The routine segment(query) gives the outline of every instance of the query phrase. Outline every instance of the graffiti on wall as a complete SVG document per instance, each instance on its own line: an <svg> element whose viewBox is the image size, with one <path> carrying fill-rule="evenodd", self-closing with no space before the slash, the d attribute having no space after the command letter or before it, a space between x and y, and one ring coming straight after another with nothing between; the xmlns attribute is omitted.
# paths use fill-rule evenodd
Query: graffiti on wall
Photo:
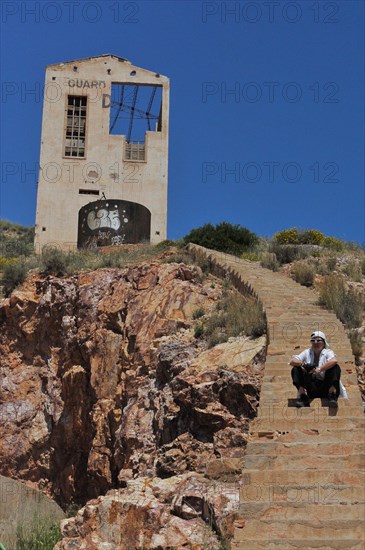
<svg viewBox="0 0 365 550"><path fill-rule="evenodd" d="M125 243L137 243L143 241L150 241L150 227L151 215L148 209L140 204L128 201L112 200L98 200L90 203L81 208L79 212L78 239L78 248L95 248L104 246L117 245Z"/></svg>

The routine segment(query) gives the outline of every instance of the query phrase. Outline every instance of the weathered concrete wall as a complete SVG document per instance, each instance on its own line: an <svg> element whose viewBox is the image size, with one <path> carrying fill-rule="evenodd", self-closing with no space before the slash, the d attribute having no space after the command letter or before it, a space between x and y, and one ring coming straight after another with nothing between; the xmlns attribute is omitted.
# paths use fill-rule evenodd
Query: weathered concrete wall
<svg viewBox="0 0 365 550"><path fill-rule="evenodd" d="M43 112L39 181L38 188L35 244L38 253L45 244L54 243L66 250L76 248L78 229L78 213L81 207L92 201L100 199L104 192L107 199L116 199L135 202L147 207L151 213L151 242L156 243L166 239L168 156L169 78L134 66L128 61L111 55L107 55L48 66L46 72ZM162 87L162 122L161 131L147 131L145 135L146 161L123 160L126 136L109 134L110 116L110 102L112 83L138 84ZM86 143L85 158L64 156L65 133L68 95L87 96ZM100 195L80 194L79 189L98 191Z"/></svg>
<svg viewBox="0 0 365 550"><path fill-rule="evenodd" d="M65 515L60 507L55 502L39 491L31 488L20 481L5 477L0 476L0 542L5 546L6 550L14 550L15 548L17 529L22 528L24 533L31 532L35 525L43 525L47 527L64 518Z"/></svg>

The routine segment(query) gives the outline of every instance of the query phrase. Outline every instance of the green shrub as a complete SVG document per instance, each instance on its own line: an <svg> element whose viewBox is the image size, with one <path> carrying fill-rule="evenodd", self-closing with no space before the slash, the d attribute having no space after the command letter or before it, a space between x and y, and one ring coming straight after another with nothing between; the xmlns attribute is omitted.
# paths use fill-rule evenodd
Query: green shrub
<svg viewBox="0 0 365 550"><path fill-rule="evenodd" d="M274 235L272 241L277 244L285 245L295 245L299 244L324 246L328 248L340 251L346 248L350 249L354 246L350 243L346 243L334 237L326 236L321 232L315 229L298 230L297 228L291 228L279 232ZM356 250L360 247L357 244Z"/></svg>
<svg viewBox="0 0 365 550"><path fill-rule="evenodd" d="M198 338L203 335L204 331L204 325L201 323L195 327L194 333L194 337L197 338Z"/></svg>
<svg viewBox="0 0 365 550"><path fill-rule="evenodd" d="M192 315L192 319L195 320L201 318L205 313L204 309L201 307L194 311Z"/></svg>
<svg viewBox="0 0 365 550"><path fill-rule="evenodd" d="M65 274L67 270L67 255L60 250L55 248L45 248L42 254L41 261L44 270L46 274L50 274L61 275Z"/></svg>
<svg viewBox="0 0 365 550"><path fill-rule="evenodd" d="M331 272L335 270L337 263L337 258L335 257L331 257L326 260L326 265L329 272Z"/></svg>
<svg viewBox="0 0 365 550"><path fill-rule="evenodd" d="M327 248L339 251L343 250L345 247L345 243L342 241L334 237L324 237L323 243L321 244Z"/></svg>
<svg viewBox="0 0 365 550"><path fill-rule="evenodd" d="M83 270L90 268L95 268L97 258L96 254L92 253L87 254L80 252L72 252L67 255L66 260L66 266L67 274L71 275L72 274L77 273Z"/></svg>
<svg viewBox="0 0 365 550"><path fill-rule="evenodd" d="M356 362L362 355L362 339L360 334L356 332L350 332L349 336L352 349L352 352L355 357Z"/></svg>
<svg viewBox="0 0 365 550"><path fill-rule="evenodd" d="M160 242L153 246L158 251L162 250L169 247L175 246L177 245L177 241L170 240L166 239L166 240Z"/></svg>
<svg viewBox="0 0 365 550"><path fill-rule="evenodd" d="M350 277L353 281L357 282L361 282L362 280L362 274L361 267L357 262L353 261L351 262L350 262L344 267L343 272Z"/></svg>
<svg viewBox="0 0 365 550"><path fill-rule="evenodd" d="M317 230L311 229L309 230L303 230L299 232L299 241L301 244L318 245L322 245L325 237L323 233Z"/></svg>
<svg viewBox="0 0 365 550"><path fill-rule="evenodd" d="M258 261L260 260L260 256L258 253L254 252L248 252L241 254L240 258L250 261Z"/></svg>
<svg viewBox="0 0 365 550"><path fill-rule="evenodd" d="M0 257L0 270L2 270L6 267L18 261L16 257Z"/></svg>
<svg viewBox="0 0 365 550"><path fill-rule="evenodd" d="M276 258L280 265L290 263L308 257L311 253L310 251L296 245L286 244L279 244L275 242L272 242L269 249L271 253L275 254Z"/></svg>
<svg viewBox="0 0 365 550"><path fill-rule="evenodd" d="M125 260L122 253L118 252L114 252L110 253L103 253L100 255L99 262L99 267L104 268L118 268L122 267L126 265Z"/></svg>
<svg viewBox="0 0 365 550"><path fill-rule="evenodd" d="M215 346L228 341L228 336L225 332L219 331L217 328L216 330L212 332L213 333L209 335L207 343L209 349Z"/></svg>
<svg viewBox="0 0 365 550"><path fill-rule="evenodd" d="M238 256L254 246L258 243L258 237L246 228L239 225L233 225L227 222L221 222L215 226L209 223L191 231L183 238L186 244L190 242L212 249L236 255Z"/></svg>
<svg viewBox="0 0 365 550"><path fill-rule="evenodd" d="M325 276L320 285L320 294L319 303L334 311L339 319L349 328L361 327L364 307L364 301L360 294L352 290L347 290L343 278L336 274Z"/></svg>
<svg viewBox="0 0 365 550"><path fill-rule="evenodd" d="M243 334L247 336L258 337L266 332L266 323L263 311L261 306L255 299L243 297L239 292L235 291L226 295L216 306L217 313L213 314L207 321L204 328L204 332L208 337L208 345L209 347L228 340L229 337Z"/></svg>
<svg viewBox="0 0 365 550"><path fill-rule="evenodd" d="M0 220L0 255L4 257L9 257L28 256L34 252L34 227L27 227L4 220Z"/></svg>
<svg viewBox="0 0 365 550"><path fill-rule="evenodd" d="M21 526L17 528L17 535L16 550L53 550L54 547L62 538L60 527L58 523L50 526L44 525L36 521L32 524L31 528L25 529Z"/></svg>
<svg viewBox="0 0 365 550"><path fill-rule="evenodd" d="M299 244L300 242L299 236L299 232L297 228L290 228L292 229L283 230L277 233L273 236L273 242L277 243L278 244Z"/></svg>
<svg viewBox="0 0 365 550"><path fill-rule="evenodd" d="M186 249L182 249L175 255L170 257L165 260L166 263L184 263L190 265L194 263L198 265L202 268L203 265L208 265L208 260L204 254L198 254L193 262L192 255Z"/></svg>
<svg viewBox="0 0 365 550"><path fill-rule="evenodd" d="M211 272L212 268L212 263L211 261L203 252L199 251L194 251L194 263L200 267L203 272L203 273L207 273ZM186 256L189 260L184 263L191 263L192 261L192 257L189 252L185 250Z"/></svg>
<svg viewBox="0 0 365 550"><path fill-rule="evenodd" d="M363 258L360 263L360 266L362 275L365 275L365 258Z"/></svg>
<svg viewBox="0 0 365 550"><path fill-rule="evenodd" d="M260 265L265 268L270 269L276 273L279 269L280 265L278 261L275 253L266 253L262 255L262 259L261 260Z"/></svg>
<svg viewBox="0 0 365 550"><path fill-rule="evenodd" d="M312 286L313 284L315 274L315 270L313 266L307 263L301 263L299 262L292 267L291 275L295 281L304 286Z"/></svg>
<svg viewBox="0 0 365 550"><path fill-rule="evenodd" d="M8 265L4 268L2 280L2 284L4 288L4 292L5 296L9 296L14 289L18 286L23 283L26 277L27 273L27 268L24 262L15 262Z"/></svg>

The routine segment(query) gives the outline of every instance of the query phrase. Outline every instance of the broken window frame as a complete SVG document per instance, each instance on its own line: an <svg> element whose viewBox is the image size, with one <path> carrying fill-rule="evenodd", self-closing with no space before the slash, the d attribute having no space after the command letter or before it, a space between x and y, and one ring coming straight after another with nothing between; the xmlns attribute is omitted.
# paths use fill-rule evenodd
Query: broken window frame
<svg viewBox="0 0 365 550"><path fill-rule="evenodd" d="M85 158L86 154L86 141L87 119L87 96L83 96L71 94L66 97L67 102L65 111L65 130L64 134L65 138L64 145L64 157L71 158Z"/></svg>
<svg viewBox="0 0 365 550"><path fill-rule="evenodd" d="M161 132L162 126L161 120L162 116L163 90L163 86L153 84L122 82L112 82L109 127L109 135L125 135L125 143L123 160L133 162L146 162L146 132ZM143 139L133 139L133 125L136 113L138 118L146 120L146 127L143 132ZM151 88L151 94L145 109L140 109L144 104L138 106L138 93L140 88ZM119 118L121 113L129 113L129 122L125 124L125 130L114 134L112 132ZM159 88L159 114L155 115L151 113L156 94ZM117 87L120 88L120 98L117 102L115 98ZM154 120L156 123L156 130L152 129L151 124ZM130 88L130 94L124 93ZM115 108L114 114L113 107Z"/></svg>

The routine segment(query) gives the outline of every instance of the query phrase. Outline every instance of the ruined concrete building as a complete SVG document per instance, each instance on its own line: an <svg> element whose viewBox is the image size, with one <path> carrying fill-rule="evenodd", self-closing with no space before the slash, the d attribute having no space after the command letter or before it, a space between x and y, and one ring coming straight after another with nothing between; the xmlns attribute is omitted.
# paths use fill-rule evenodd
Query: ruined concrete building
<svg viewBox="0 0 365 550"><path fill-rule="evenodd" d="M169 79L159 74L133 66L128 60L109 54L47 66L45 85L36 222L35 248L39 253L45 245L54 245L66 250L145 241L156 243L166 239L168 158Z"/></svg>

